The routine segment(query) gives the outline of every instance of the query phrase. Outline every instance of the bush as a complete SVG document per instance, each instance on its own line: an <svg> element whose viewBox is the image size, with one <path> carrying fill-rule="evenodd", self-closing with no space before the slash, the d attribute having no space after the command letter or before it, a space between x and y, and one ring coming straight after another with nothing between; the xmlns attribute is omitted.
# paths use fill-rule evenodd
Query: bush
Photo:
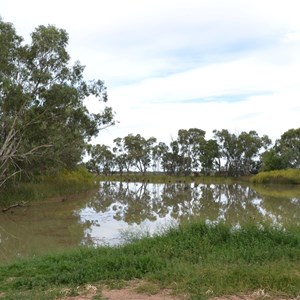
<svg viewBox="0 0 300 300"><path fill-rule="evenodd" d="M284 184L300 184L300 170L298 169L289 169L285 170L278 170L265 172L261 172L250 179L252 183L261 184L275 183Z"/></svg>

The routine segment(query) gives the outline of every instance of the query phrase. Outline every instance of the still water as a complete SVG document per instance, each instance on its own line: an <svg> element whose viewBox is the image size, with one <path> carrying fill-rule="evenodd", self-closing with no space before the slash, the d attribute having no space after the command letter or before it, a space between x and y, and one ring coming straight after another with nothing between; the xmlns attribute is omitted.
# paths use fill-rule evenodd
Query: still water
<svg viewBox="0 0 300 300"><path fill-rule="evenodd" d="M29 256L71 248L75 248L79 245L117 245L124 242L133 235L158 232L171 225L176 225L179 221L193 218L197 218L208 223L226 222L238 227L247 221L264 222L269 222L277 226L284 227L290 224L300 226L300 187L285 187L273 186L252 188L238 184L162 184L114 182L101 182L98 191L91 195L61 200L56 199L39 202L33 202L23 207L17 207L5 212L0 212L0 263L8 261L16 257Z"/></svg>

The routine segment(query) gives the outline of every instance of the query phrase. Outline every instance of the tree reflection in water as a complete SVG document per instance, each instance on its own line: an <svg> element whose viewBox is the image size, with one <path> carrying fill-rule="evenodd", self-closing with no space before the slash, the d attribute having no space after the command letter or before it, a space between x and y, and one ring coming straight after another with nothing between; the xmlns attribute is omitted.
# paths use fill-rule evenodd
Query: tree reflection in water
<svg viewBox="0 0 300 300"><path fill-rule="evenodd" d="M283 226L289 223L300 224L300 199L296 197L275 197L271 195L263 195L250 187L237 184L186 184L182 183L172 184L159 184L124 182L101 182L99 192L79 213L82 223L89 222L91 224L85 233L93 243L103 243L116 244L121 242L120 230L143 228L150 232L156 230L157 225L165 225L170 222L176 222L193 218L211 223L224 222L234 225L240 225L245 222L253 221L258 222L269 222L278 226Z"/></svg>

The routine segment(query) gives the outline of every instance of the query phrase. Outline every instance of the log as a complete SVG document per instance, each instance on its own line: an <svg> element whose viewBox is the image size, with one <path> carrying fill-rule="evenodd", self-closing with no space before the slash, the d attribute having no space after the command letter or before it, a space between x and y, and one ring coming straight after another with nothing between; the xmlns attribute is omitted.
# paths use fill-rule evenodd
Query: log
<svg viewBox="0 0 300 300"><path fill-rule="evenodd" d="M22 202L14 204L6 208L4 208L3 207L2 212L5 212L15 207L17 207L24 206L28 203L23 201Z"/></svg>

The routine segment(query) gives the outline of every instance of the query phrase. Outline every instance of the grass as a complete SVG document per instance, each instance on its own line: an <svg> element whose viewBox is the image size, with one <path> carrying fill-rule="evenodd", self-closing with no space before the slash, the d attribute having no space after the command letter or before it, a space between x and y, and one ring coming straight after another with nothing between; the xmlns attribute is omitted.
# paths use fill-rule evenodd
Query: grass
<svg viewBox="0 0 300 300"><path fill-rule="evenodd" d="M300 184L300 169L289 169L285 170L278 170L265 172L261 172L251 178L251 182L257 184L267 184L271 183L280 184Z"/></svg>
<svg viewBox="0 0 300 300"><path fill-rule="evenodd" d="M1 192L0 206L4 206L8 205L12 203L17 203L23 201L29 201L42 200L51 197L55 197L75 194L84 192L92 189L97 187L97 181L94 175L90 174L85 168L80 168L73 171L63 171L53 176L43 176L36 179L35 182L22 182L12 185Z"/></svg>
<svg viewBox="0 0 300 300"><path fill-rule="evenodd" d="M44 256L29 260L21 260L0 267L0 291L5 299L55 299L63 291L67 290L72 294L76 294L76 287L91 284L99 285L127 281L134 279L141 279L149 283L140 288L150 293L158 288L170 288L178 295L182 294L189 295L191 299L204 299L215 296L232 294L247 293L263 289L271 296L294 297L300 294L300 229L295 227L283 230L264 225L249 224L237 230L233 230L230 226L223 224L211 226L204 223L190 222L167 230L162 234L152 237L145 237L119 247L81 248L69 252Z"/></svg>
<svg viewBox="0 0 300 300"><path fill-rule="evenodd" d="M242 182L243 178L239 178L239 179L231 177L211 176L197 176L187 175L185 176L169 175L162 173L152 173L150 172L144 175L140 173L125 173L122 175L118 174L112 175L100 175L96 178L100 181L121 181L128 182L163 183L187 183L187 184L195 182L196 183L221 183L223 184L235 182L238 180ZM246 180L249 182L249 179Z"/></svg>

